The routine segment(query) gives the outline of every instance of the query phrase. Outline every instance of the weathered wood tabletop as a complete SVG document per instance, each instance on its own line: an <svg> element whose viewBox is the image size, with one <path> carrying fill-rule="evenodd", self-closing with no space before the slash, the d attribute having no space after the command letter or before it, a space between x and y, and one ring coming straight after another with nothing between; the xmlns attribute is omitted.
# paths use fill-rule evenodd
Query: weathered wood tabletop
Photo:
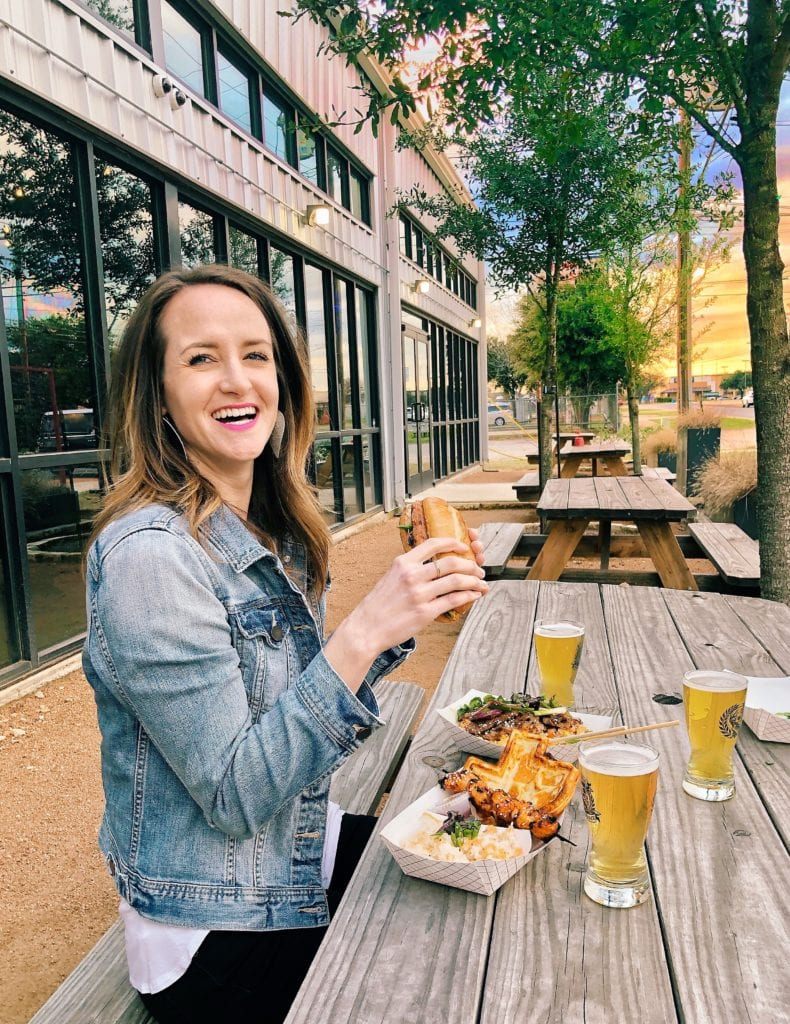
<svg viewBox="0 0 790 1024"><path fill-rule="evenodd" d="M790 918L790 746L761 743L743 725L736 755L736 798L724 804L707 804L688 797L680 787L689 745L683 727L655 732L649 742L661 751L659 786L647 847L654 898L630 910L604 909L581 892L589 839L578 792L566 814L562 830L577 846L554 842L490 898L403 876L381 841L372 840L286 1024L429 1024L447 1020L459 1024L674 1024L742 1024L786 1020L790 997L790 975L787 970L787 922ZM683 673L693 667L725 667L753 675L790 675L790 608L757 599L646 588L501 581L469 613L427 713L399 775L382 819L383 824L437 782L434 764L457 767L464 759L438 724L434 711L476 687L501 692L537 688L534 655L529 640L535 618L569 617L586 623L586 638L577 685L583 707L615 707L629 725L682 718L682 707L653 702L654 694L680 692Z"/></svg>
<svg viewBox="0 0 790 1024"><path fill-rule="evenodd" d="M548 538L527 576L531 580L554 580L558 579L590 522L598 521L601 540L601 568L607 568L611 523L617 521L634 521L664 586L685 590L698 590L697 585L669 524L696 517L696 508L665 480L655 477L614 476L547 481L537 506L538 514L551 523Z"/></svg>

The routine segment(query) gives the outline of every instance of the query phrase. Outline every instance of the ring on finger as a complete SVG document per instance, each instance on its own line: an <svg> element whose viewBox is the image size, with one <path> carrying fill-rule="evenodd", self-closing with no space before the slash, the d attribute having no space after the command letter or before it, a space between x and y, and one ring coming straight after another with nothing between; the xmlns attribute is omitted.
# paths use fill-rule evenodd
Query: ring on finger
<svg viewBox="0 0 790 1024"><path fill-rule="evenodd" d="M435 579L439 579L442 575L440 566L438 561L434 561L435 571Z"/></svg>

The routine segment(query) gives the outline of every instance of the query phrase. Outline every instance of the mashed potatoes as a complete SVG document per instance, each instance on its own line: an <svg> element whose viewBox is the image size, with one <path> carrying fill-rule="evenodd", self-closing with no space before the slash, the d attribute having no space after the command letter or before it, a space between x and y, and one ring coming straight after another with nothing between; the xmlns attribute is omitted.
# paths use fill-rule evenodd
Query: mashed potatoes
<svg viewBox="0 0 790 1024"><path fill-rule="evenodd" d="M476 861L494 859L506 859L520 856L524 851L512 828L504 828L482 825L476 838L464 838L460 847L453 844L450 834L439 831L445 819L443 815L425 811L419 820L418 831L404 843L404 848L419 855L440 861L465 863Z"/></svg>

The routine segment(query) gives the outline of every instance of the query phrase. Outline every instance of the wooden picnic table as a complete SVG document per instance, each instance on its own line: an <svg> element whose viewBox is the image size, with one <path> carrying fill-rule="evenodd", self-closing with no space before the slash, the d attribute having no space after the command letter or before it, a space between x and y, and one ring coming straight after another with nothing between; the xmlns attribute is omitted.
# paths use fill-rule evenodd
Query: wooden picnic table
<svg viewBox="0 0 790 1024"><path fill-rule="evenodd" d="M633 521L664 586L685 590L698 590L697 585L669 524L696 517L696 507L665 480L655 477L612 476L547 481L537 507L538 514L551 524L547 539L528 574L528 580L558 580L590 521L598 521L601 541L601 569L607 569L612 522Z"/></svg>
<svg viewBox="0 0 790 1024"><path fill-rule="evenodd" d="M565 814L562 831L576 846L554 841L491 898L404 876L380 840L372 839L286 1024L420 1024L446 1020L461 1024L604 1024L614 1021L647 1024L742 1024L786 1020L790 996L790 974L787 970L787 921L790 917L790 746L760 742L743 725L735 759L736 798L724 804L705 804L686 795L680 786L689 748L684 727L654 732L648 741L660 751L659 786L647 846L653 898L632 910L603 909L581 891L589 838L579 791ZM534 651L529 640L535 618L572 618L586 623L586 639L576 686L582 706L615 709L629 725L682 718L682 706L655 703L653 695L682 692L682 673L692 668L728 668L753 675L790 675L790 608L760 599L609 585L500 581L470 612L382 815L382 825L436 783L438 767L457 768L464 760L439 724L435 712L473 688L537 692Z"/></svg>
<svg viewBox="0 0 790 1024"><path fill-rule="evenodd" d="M611 476L626 476L628 471L623 458L632 450L626 442L614 440L586 443L580 447L567 442L559 451L561 478L571 478L576 476L582 464L588 461L592 463L592 476L598 476L598 463L601 461ZM539 454L530 454L527 459L531 464L539 461ZM557 459L556 446L552 458Z"/></svg>

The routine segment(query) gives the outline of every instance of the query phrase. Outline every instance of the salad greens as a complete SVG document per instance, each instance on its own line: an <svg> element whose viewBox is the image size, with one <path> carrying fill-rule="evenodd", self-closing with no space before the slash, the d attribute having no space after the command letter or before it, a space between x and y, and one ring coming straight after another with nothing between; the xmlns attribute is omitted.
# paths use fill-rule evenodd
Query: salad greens
<svg viewBox="0 0 790 1024"><path fill-rule="evenodd" d="M488 694L483 697L475 697L468 703L459 708L457 712L457 720L460 721L466 714L477 720L494 717L504 713L513 712L530 712L537 716L563 713L568 709L564 706L560 705L552 698L544 696L532 697L528 695L519 693L513 693L510 698Z"/></svg>
<svg viewBox="0 0 790 1024"><path fill-rule="evenodd" d="M442 825L434 835L438 836L444 833L450 836L452 844L457 848L461 848L465 839L473 839L478 836L482 823L474 816L466 817L462 814L450 811L447 815Z"/></svg>

